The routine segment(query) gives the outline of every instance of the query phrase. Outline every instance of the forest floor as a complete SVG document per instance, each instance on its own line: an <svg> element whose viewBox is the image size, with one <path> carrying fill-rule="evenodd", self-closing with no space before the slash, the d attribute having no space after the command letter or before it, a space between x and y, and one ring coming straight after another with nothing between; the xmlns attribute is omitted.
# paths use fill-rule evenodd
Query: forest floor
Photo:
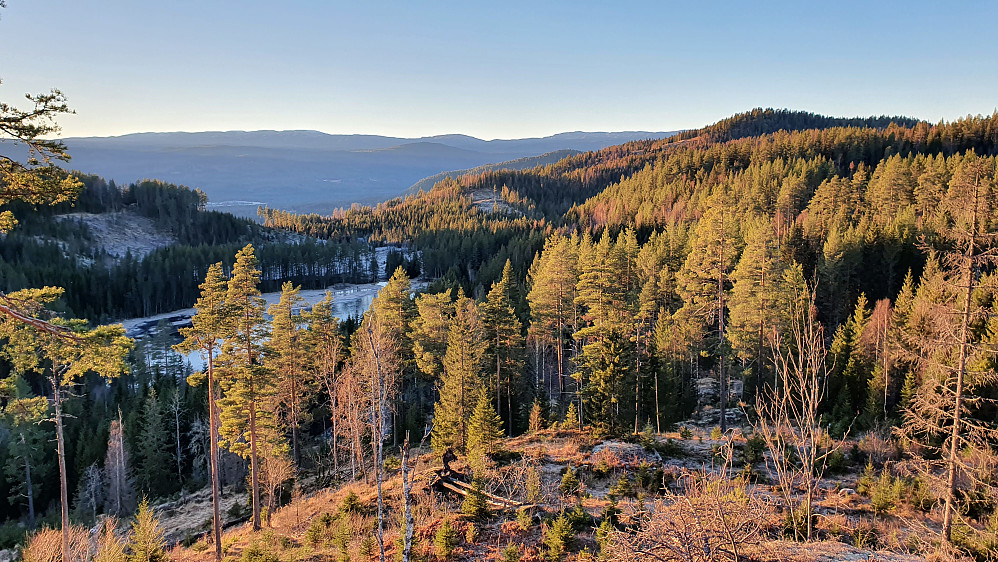
<svg viewBox="0 0 998 562"><path fill-rule="evenodd" d="M522 561L548 560L549 548L544 540L560 512L574 516L575 534L565 554L568 560L595 560L598 547L596 527L611 505L619 509L620 526L634 525L682 497L680 482L685 474L726 474L729 480L749 471L737 462L747 442L737 430L729 440L716 440L700 430L683 440L678 433L655 436L652 442L598 441L576 430L548 430L507 440L500 462L483 472L487 492L530 505L528 519L512 511L495 511L484 521L461 515L461 496L429 486L442 463L428 450L413 450L415 476L412 495L414 523L413 560L435 560L437 553L434 539L444 522L449 522L458 538L450 560L499 560L507 548L515 549ZM748 559L801 561L870 560L889 562L954 559L932 554L932 529L938 529L936 514L919 511L899 503L875 513L869 496L854 492L865 468L853 463L821 481L816 504L816 542L805 543L784 539L784 516L780 513L777 487L768 479L764 461L751 467L752 476L741 491L769 506L768 520L756 522L762 531L738 546ZM246 522L224 532L223 549L227 560L317 561L378 559L375 484L362 480L335 487L322 487L307 481L296 499L276 510L262 531L254 534ZM205 538L195 540L207 527L211 500L201 491L184 506L177 502L156 508L173 541L185 541L189 546L176 545L171 552L172 560L212 561L212 549ZM395 559L400 546L401 480L397 469L389 472L383 486L385 556ZM565 495L558 489L569 466L581 478L578 493ZM668 484L661 497L647 483L649 473ZM245 494L231 494L224 500L223 511L228 511L234 503L247 501ZM459 471L468 470L460 460L451 466ZM731 451L726 462L720 451ZM256 558L266 552L275 558Z"/></svg>

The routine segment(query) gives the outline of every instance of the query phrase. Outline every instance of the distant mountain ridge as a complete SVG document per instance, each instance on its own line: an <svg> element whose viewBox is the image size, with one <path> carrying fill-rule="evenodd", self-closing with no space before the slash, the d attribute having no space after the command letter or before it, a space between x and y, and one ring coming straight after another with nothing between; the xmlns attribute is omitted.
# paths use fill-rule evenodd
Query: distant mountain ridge
<svg viewBox="0 0 998 562"><path fill-rule="evenodd" d="M72 159L69 167L125 183L148 177L199 188L207 193L211 203L243 216L254 216L257 203L294 211L325 212L354 203L371 204L398 196L419 180L450 170L470 170L485 165L518 160L564 150L588 152L628 141L668 137L675 132L570 132L538 138L485 140L459 134L406 138L375 135L340 135L311 130L262 131L159 132L137 133L111 137L78 137L64 139ZM251 204L232 204L240 200Z"/></svg>

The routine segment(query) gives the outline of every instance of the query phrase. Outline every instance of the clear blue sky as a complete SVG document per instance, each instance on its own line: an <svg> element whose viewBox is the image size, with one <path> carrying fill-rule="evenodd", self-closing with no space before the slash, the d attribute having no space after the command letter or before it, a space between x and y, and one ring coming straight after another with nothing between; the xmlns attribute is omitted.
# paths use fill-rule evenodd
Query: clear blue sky
<svg viewBox="0 0 998 562"><path fill-rule="evenodd" d="M56 86L64 91L78 115L62 119L64 136L109 135L141 131L293 129L413 136L460 132L486 138L538 136L573 130L669 130L697 127L757 106L801 109L834 115L905 114L935 121L994 111L998 103L998 3L991 1L929 2L860 2L556 1L446 2L191 0L10 0L0 15L0 98L7 101Z"/></svg>

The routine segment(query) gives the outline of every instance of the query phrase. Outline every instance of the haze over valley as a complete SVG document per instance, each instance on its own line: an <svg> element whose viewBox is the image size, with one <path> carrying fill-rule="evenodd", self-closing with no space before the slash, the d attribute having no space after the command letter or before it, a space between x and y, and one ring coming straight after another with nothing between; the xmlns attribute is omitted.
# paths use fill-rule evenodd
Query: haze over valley
<svg viewBox="0 0 998 562"><path fill-rule="evenodd" d="M546 165L570 153L561 151L589 151L634 140L665 138L675 132L564 133L546 137L487 141L464 135L446 135L417 138L404 138L369 135L335 135L314 131L234 131L190 133L142 133L113 137L70 138L65 141L72 157L70 167L124 184L145 178L154 178L203 190L208 195L210 207L254 218L259 204L292 211L327 213L338 207L348 207L353 203L372 204L396 197L427 176L538 156L557 151L555 157L536 161ZM529 159L524 165L534 165Z"/></svg>

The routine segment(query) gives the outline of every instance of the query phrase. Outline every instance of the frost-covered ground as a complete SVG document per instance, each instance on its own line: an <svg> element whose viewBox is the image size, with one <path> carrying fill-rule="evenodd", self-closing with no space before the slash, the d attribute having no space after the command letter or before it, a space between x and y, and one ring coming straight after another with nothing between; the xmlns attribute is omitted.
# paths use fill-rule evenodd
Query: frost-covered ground
<svg viewBox="0 0 998 562"><path fill-rule="evenodd" d="M60 215L55 218L61 221L78 221L87 225L97 245L113 256L121 259L128 253L137 258L144 256L159 248L175 243L174 237L157 229L153 221L132 211L122 211L97 214L80 212Z"/></svg>

